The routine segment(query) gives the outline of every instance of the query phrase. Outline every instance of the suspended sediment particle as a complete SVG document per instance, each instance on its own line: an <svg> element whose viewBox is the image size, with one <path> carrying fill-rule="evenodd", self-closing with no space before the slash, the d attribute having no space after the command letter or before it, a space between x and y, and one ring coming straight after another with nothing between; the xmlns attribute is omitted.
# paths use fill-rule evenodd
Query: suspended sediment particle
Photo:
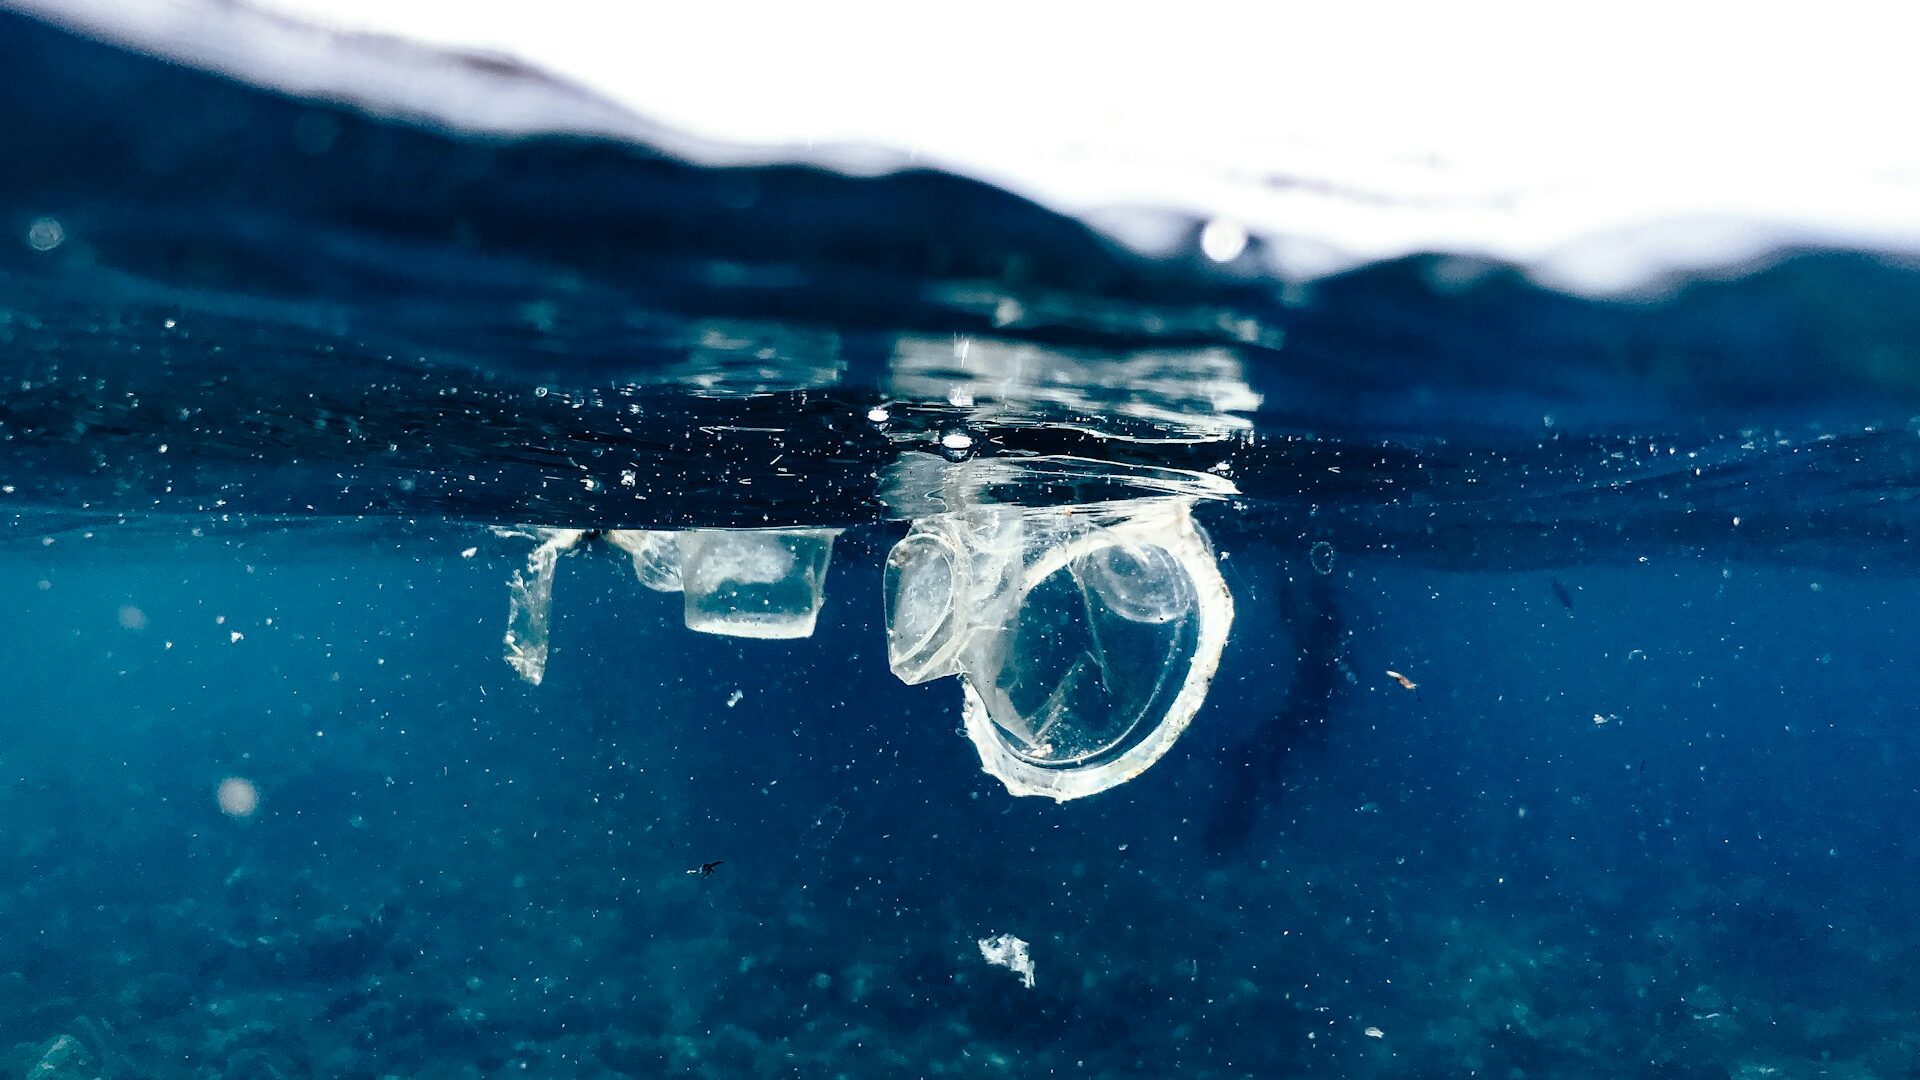
<svg viewBox="0 0 1920 1080"><path fill-rule="evenodd" d="M1386 675L1400 685L1403 689L1411 691L1416 690L1418 684L1407 676L1399 672L1392 670L1386 670Z"/></svg>

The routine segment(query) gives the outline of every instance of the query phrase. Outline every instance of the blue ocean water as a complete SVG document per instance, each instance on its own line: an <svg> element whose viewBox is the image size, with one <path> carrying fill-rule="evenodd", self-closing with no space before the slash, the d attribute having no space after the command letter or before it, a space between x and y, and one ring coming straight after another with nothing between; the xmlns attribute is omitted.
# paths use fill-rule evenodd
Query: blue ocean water
<svg viewBox="0 0 1920 1080"><path fill-rule="evenodd" d="M1115 1076L1892 1077L1919 1071L1913 705L1920 328L1913 267L1823 251L1652 298L1598 303L1541 291L1512 270L1432 256L1290 288L1194 257L1145 262L1015 197L935 172L855 179L793 167L714 171L591 140L483 140L272 95L0 14L0 673L0 1069L34 1077ZM1013 794L1019 780L1106 785L1068 800Z"/></svg>

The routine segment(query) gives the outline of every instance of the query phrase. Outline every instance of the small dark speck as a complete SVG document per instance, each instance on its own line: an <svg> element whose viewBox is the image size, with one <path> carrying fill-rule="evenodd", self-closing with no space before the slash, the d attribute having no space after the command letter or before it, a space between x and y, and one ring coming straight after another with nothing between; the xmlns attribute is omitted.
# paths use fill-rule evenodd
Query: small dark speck
<svg viewBox="0 0 1920 1080"><path fill-rule="evenodd" d="M1565 609L1572 612L1574 605L1571 593L1566 585L1556 577L1550 580L1550 586L1554 595Z"/></svg>

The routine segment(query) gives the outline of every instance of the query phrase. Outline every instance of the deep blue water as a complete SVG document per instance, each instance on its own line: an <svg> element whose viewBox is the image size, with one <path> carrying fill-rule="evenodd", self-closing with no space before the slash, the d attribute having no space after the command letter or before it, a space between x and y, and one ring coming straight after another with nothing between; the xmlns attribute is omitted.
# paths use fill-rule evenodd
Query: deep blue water
<svg viewBox="0 0 1920 1080"><path fill-rule="evenodd" d="M0 16L0 832L0 1071L39 1077L951 1076L1892 1077L1920 1075L1914 708L1920 281L1911 266L1821 251L1653 300L1594 302L1540 292L1514 271L1420 258L1290 289L1188 258L1146 263L1011 195L933 172L858 180L797 168L710 170L584 140L486 141L288 100ZM1232 628L1191 726L1132 780L1071 802L1010 795L966 738L956 679L909 685L890 668L888 566L904 538L943 528L985 545L985 521L1060 540L1189 553L1232 595ZM1197 604L1207 571L1173 587L1081 561L1072 605L1024 624L983 597L977 663L1001 640L1023 714L1155 671L1145 638L1195 625L1098 612ZM777 529L835 530L811 634L779 641L693 632L683 596L642 587L620 536L674 536L692 582L696 548ZM556 562L537 686L505 661L512 589L550 529L587 530ZM1176 506L1199 524L1197 547L1123 532ZM1033 985L981 954L1000 933L1028 944ZM1070 668L1088 624L1114 664Z"/></svg>

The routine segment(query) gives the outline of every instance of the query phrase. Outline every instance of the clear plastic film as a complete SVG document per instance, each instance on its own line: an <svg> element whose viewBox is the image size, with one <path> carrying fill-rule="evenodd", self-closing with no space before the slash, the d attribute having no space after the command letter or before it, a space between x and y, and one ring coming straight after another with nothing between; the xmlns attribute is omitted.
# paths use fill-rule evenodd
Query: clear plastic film
<svg viewBox="0 0 1920 1080"><path fill-rule="evenodd" d="M575 547L585 533L581 529L538 529L532 534L539 542L529 555L524 569L516 570L509 582L509 618L504 640L506 662L527 682L537 686L543 681L548 657L552 593L559 556Z"/></svg>

